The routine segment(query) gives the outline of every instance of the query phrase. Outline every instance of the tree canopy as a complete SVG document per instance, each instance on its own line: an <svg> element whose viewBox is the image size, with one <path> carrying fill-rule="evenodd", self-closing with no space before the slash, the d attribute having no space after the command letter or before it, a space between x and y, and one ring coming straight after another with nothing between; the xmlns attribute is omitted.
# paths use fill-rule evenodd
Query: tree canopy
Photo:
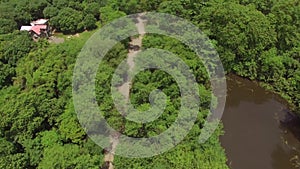
<svg viewBox="0 0 300 169"><path fill-rule="evenodd" d="M72 100L72 76L76 58L88 38L92 36L94 30L120 17L138 12L151 11L165 12L185 18L193 23L206 33L217 50L227 73L231 73L257 81L266 88L281 95L291 105L291 110L300 115L300 4L297 0L269 0L264 2L257 0L207 0L203 1L193 0L168 1L164 0L147 1L89 0L0 0L0 164L0 168L98 168L104 164L103 157L103 149L97 145L89 138L77 119ZM204 144L199 144L197 140L209 111L210 102L212 101L209 77L203 64L192 51L178 40L160 35L146 34L143 39L143 49L156 48L167 50L175 54L185 62L190 67L194 74L199 88L201 99L199 114L192 130L178 146L167 152L154 157L141 159L133 159L116 156L114 162L115 168L172 168L227 169L225 151L220 145L219 136L223 133L221 124L210 139ZM173 77L161 70L145 70L136 75L132 84L130 99L133 105L140 110L146 110L150 108L149 95L153 89L161 89L167 96L167 104L165 110L158 120L145 124L140 124L123 118L117 110L111 97L111 79L116 68L127 56L129 38L114 46L107 54L98 70L96 78L96 86L97 102L107 121L110 125L124 134L134 137L147 137L156 135L166 130L176 119L180 106L180 90ZM17 31L23 25L27 25L33 20L39 18L50 19L50 25L59 32L66 34L80 33L79 38L67 39L64 43L58 44L50 43L44 39L34 42L28 33ZM126 80L120 76L120 83Z"/></svg>

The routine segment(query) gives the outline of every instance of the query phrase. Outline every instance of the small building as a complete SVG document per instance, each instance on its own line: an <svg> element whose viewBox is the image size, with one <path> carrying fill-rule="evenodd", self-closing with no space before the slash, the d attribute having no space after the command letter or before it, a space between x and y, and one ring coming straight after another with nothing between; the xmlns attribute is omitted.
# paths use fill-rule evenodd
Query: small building
<svg viewBox="0 0 300 169"><path fill-rule="evenodd" d="M50 35L50 28L49 24L48 19L39 19L30 23L31 26L22 26L20 30L21 31L28 31L34 39L35 39L39 38L44 37L48 38Z"/></svg>

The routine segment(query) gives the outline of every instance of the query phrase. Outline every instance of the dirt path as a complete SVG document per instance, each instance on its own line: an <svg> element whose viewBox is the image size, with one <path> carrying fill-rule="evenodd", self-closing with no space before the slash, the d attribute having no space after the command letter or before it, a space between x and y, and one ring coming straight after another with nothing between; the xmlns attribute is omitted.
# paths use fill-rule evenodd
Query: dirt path
<svg viewBox="0 0 300 169"><path fill-rule="evenodd" d="M129 71L132 71L135 65L134 60L135 55L140 52L140 48L142 47L142 39L145 33L144 20L141 18L142 14L138 16L136 26L140 35L138 38L131 38L130 46L133 47L128 50L127 61L128 66L129 64ZM109 169L114 169L113 163L114 157L114 153L118 144L119 140L119 135L115 134L117 135L112 135L110 138L111 147L110 148L111 152L108 152L108 151L105 153L104 160L107 166L105 167ZM131 86L131 82L128 81L119 87L118 88L119 92L124 95L125 99L128 100L129 100L129 93Z"/></svg>
<svg viewBox="0 0 300 169"><path fill-rule="evenodd" d="M54 37L56 36L53 36L49 37L48 41L51 43L59 44L64 42L65 41L64 38Z"/></svg>

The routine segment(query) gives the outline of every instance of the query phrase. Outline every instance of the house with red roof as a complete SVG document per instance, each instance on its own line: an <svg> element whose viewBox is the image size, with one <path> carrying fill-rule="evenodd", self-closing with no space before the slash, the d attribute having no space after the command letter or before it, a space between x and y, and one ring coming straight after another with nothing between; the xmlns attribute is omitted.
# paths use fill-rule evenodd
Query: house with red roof
<svg viewBox="0 0 300 169"><path fill-rule="evenodd" d="M48 38L50 35L50 27L48 21L48 19L39 19L30 23L32 25L30 26L22 26L20 30L23 31L27 31L31 34L34 39L41 38L39 37L44 37Z"/></svg>

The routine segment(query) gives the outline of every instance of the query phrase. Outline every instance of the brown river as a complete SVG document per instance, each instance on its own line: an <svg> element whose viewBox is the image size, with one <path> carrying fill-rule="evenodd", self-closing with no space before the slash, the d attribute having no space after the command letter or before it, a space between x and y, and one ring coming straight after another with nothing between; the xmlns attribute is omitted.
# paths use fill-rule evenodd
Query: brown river
<svg viewBox="0 0 300 169"><path fill-rule="evenodd" d="M256 83L234 76L229 76L227 81L228 91L227 101L224 113L222 119L224 126L225 133L221 138L222 145L225 149L228 160L228 164L231 169L300 169L300 121L294 117L289 113L288 108L280 98L258 86Z"/></svg>

